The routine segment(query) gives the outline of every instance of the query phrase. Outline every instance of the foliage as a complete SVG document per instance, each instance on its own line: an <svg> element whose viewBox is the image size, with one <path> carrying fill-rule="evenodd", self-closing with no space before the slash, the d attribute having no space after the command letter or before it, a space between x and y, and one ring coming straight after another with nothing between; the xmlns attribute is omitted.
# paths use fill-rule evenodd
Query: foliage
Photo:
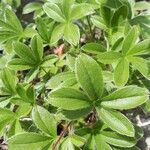
<svg viewBox="0 0 150 150"><path fill-rule="evenodd" d="M20 1L1 1L0 6L0 25L0 44L1 50L0 63L0 136L4 136L4 141L8 146L8 150L82 150L139 150L136 144L143 135L141 128L131 122L126 116L126 112L131 109L141 109L145 112L150 111L149 88L150 90L150 41L149 37L150 33L150 16L147 11L149 4L148 2L136 2L128 0L46 0L28 3L23 9L23 14L33 14L33 22L29 23L24 20L18 18L15 12L20 5Z"/></svg>

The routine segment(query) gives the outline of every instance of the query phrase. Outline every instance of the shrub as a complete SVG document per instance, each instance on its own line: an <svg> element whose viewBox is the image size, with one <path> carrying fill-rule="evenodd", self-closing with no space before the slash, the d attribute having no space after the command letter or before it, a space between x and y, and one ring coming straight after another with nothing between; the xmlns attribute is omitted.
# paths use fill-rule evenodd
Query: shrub
<svg viewBox="0 0 150 150"><path fill-rule="evenodd" d="M28 3L23 9L23 14L33 14L33 22L27 22L17 17L15 11L20 4L20 1L2 1L0 7L0 43L2 51L0 59L0 77L1 81L0 92L0 135L3 136L4 143L8 145L8 150L82 150L140 150L136 145L137 142L143 135L141 128L134 124L127 118L126 113L130 109L139 108L145 112L150 110L149 92L150 84L150 60L149 62L150 43L149 16L146 10L150 7L148 2L139 2L119 0L45 0L41 1Z"/></svg>

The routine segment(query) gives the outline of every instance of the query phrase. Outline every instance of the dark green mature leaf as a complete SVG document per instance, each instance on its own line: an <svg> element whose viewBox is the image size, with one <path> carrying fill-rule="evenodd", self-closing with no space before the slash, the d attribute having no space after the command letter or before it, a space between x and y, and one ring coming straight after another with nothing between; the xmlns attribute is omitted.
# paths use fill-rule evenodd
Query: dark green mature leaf
<svg viewBox="0 0 150 150"><path fill-rule="evenodd" d="M61 10L58 6L57 4L51 3L45 3L43 7L44 10L47 15L54 20L58 22L65 22L65 18Z"/></svg>
<svg viewBox="0 0 150 150"><path fill-rule="evenodd" d="M99 61L105 64L110 64L114 62L116 62L122 57L121 53L117 52L110 51L108 52L102 53L97 56L98 60Z"/></svg>
<svg viewBox="0 0 150 150"><path fill-rule="evenodd" d="M132 57L130 60L134 68L135 68L146 78L150 80L150 61L147 60L139 57Z"/></svg>
<svg viewBox="0 0 150 150"><path fill-rule="evenodd" d="M15 94L16 92L15 88L17 81L17 79L14 72L11 70L7 68L6 68L2 70L1 75L1 79L4 85L6 90L7 90L7 92L11 94Z"/></svg>
<svg viewBox="0 0 150 150"><path fill-rule="evenodd" d="M101 52L105 52L106 50L106 48L100 44L96 43L88 43L81 47L81 48L83 51L94 54L100 54Z"/></svg>
<svg viewBox="0 0 150 150"><path fill-rule="evenodd" d="M136 140L133 138L128 137L117 134L114 132L107 131L103 131L99 134L101 134L103 140L111 145L117 146L120 147L124 147L122 148L127 147L132 147L136 144Z"/></svg>
<svg viewBox="0 0 150 150"><path fill-rule="evenodd" d="M18 134L12 137L8 140L8 145L10 150L25 150L23 149L34 150L41 149L43 148L51 142L51 138L47 136L42 135L35 133L20 133L22 134Z"/></svg>
<svg viewBox="0 0 150 150"><path fill-rule="evenodd" d="M80 84L82 88L88 95L91 100L96 100L100 98L103 92L103 80L101 68L95 60L88 56L84 54L82 54L77 58L76 65L76 73L77 79Z"/></svg>
<svg viewBox="0 0 150 150"><path fill-rule="evenodd" d="M113 130L119 133L120 134L132 137L134 137L135 133L135 132L134 128L132 124L128 119L128 118L124 116L124 115L117 111L113 110L109 110L102 108L98 109L100 108L97 109L99 116L106 125Z"/></svg>
<svg viewBox="0 0 150 150"><path fill-rule="evenodd" d="M134 108L144 103L148 100L149 96L148 98L148 91L145 91L147 90L139 87L133 86L129 86L118 90L103 98L104 101L100 104L103 106L108 108L119 109L129 109Z"/></svg>
<svg viewBox="0 0 150 150"><path fill-rule="evenodd" d="M31 41L31 47L33 52L33 56L34 55L36 60L40 62L42 60L43 54L43 44L42 39L38 36L37 35L33 37Z"/></svg>
<svg viewBox="0 0 150 150"><path fill-rule="evenodd" d="M123 42L122 49L122 53L125 55L128 51L134 47L136 42L138 38L138 28L135 26L133 26L125 38Z"/></svg>
<svg viewBox="0 0 150 150"><path fill-rule="evenodd" d="M122 22L126 20L124 19L126 19L128 14L128 10L127 6L123 5L121 7L117 9L117 12L116 10L111 20L111 27L116 27L120 24L118 23L122 23Z"/></svg>
<svg viewBox="0 0 150 150"><path fill-rule="evenodd" d="M47 110L40 106L35 106L32 111L32 116L33 120L37 127L47 134L53 137L55 137L57 135L56 130L56 120L55 120L53 115L52 117L52 113L51 115Z"/></svg>
<svg viewBox="0 0 150 150"><path fill-rule="evenodd" d="M85 108L90 107L91 103L91 101L89 99L84 93L74 89L70 88L60 88L62 89L58 89L53 91L49 94L49 100L48 100L50 104L52 104L54 106L59 107L66 110L73 110Z"/></svg>
<svg viewBox="0 0 150 150"><path fill-rule="evenodd" d="M123 59L121 59L117 65L114 72L114 80L117 86L123 86L127 83L129 76L129 63L127 59L125 58Z"/></svg>

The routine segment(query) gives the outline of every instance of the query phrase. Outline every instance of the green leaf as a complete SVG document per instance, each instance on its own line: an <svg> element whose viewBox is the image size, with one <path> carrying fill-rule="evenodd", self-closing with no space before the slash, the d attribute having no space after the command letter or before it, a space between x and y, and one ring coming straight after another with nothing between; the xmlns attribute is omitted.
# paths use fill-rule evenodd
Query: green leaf
<svg viewBox="0 0 150 150"><path fill-rule="evenodd" d="M77 20L84 17L85 16L92 14L94 12L94 8L91 4L85 3L80 3L82 4L77 4L73 5L73 7L71 13L71 19L73 20Z"/></svg>
<svg viewBox="0 0 150 150"><path fill-rule="evenodd" d="M64 73L59 73L51 78L47 83L46 86L47 87L50 89L54 89L57 88L66 81L69 80L73 80L71 79L75 78L75 74L71 72L62 72Z"/></svg>
<svg viewBox="0 0 150 150"><path fill-rule="evenodd" d="M32 111L32 118L37 127L47 134L53 137L56 137L57 133L56 132L56 120L54 118L54 116L53 116L44 108L40 106L35 106Z"/></svg>
<svg viewBox="0 0 150 150"><path fill-rule="evenodd" d="M136 144L136 140L133 138L128 137L117 134L114 132L106 131L102 131L100 134L103 140L109 144L120 147L124 147L122 148L127 147L132 147Z"/></svg>
<svg viewBox="0 0 150 150"><path fill-rule="evenodd" d="M134 47L136 42L138 38L138 28L135 26L133 26L125 38L123 42L122 48L122 52L125 56L127 52Z"/></svg>
<svg viewBox="0 0 150 150"><path fill-rule="evenodd" d="M27 14L40 9L42 8L42 4L38 2L31 2L26 5L25 6L23 9L23 14Z"/></svg>
<svg viewBox="0 0 150 150"><path fill-rule="evenodd" d="M101 44L95 43L88 43L81 47L81 48L83 51L94 54L100 54L101 52L105 52L106 51L106 47L105 49Z"/></svg>
<svg viewBox="0 0 150 150"><path fill-rule="evenodd" d="M69 43L76 46L79 42L80 38L80 32L78 26L71 23L67 23L66 25L65 23L64 35L64 39Z"/></svg>
<svg viewBox="0 0 150 150"><path fill-rule="evenodd" d="M123 5L121 7L116 10L111 20L111 25L112 27L116 27L121 23L126 20L128 14L128 10L127 6Z"/></svg>
<svg viewBox="0 0 150 150"><path fill-rule="evenodd" d="M2 70L1 75L1 79L8 93L13 94L17 93L16 92L15 88L17 81L17 79L14 72L11 70L7 68L6 68Z"/></svg>
<svg viewBox="0 0 150 150"><path fill-rule="evenodd" d="M19 58L16 58L12 60L8 63L8 66L10 69L18 71L19 70L27 70L31 68L32 66L30 64L26 64L28 63Z"/></svg>
<svg viewBox="0 0 150 150"><path fill-rule="evenodd" d="M120 60L116 67L114 71L114 80L117 86L123 86L127 83L129 76L129 63L125 57L124 59Z"/></svg>
<svg viewBox="0 0 150 150"><path fill-rule="evenodd" d="M22 134L18 134L12 137L8 140L8 145L10 150L25 150L23 149L34 150L41 149L50 143L51 139L50 137L45 136L35 133L20 133Z"/></svg>
<svg viewBox="0 0 150 150"><path fill-rule="evenodd" d="M97 110L99 115L102 120L108 127L117 132L120 134L132 137L134 137L135 133L134 128L132 124L128 119L128 118L124 116L124 115L117 111L113 110L109 110L102 108L98 109Z"/></svg>
<svg viewBox="0 0 150 150"><path fill-rule="evenodd" d="M23 30L22 26L19 20L13 11L7 8L5 12L6 21L7 21L9 25L10 25L17 29L17 31L22 32Z"/></svg>
<svg viewBox="0 0 150 150"><path fill-rule="evenodd" d="M146 78L150 80L150 61L147 60L139 57L132 57L130 60L134 68L135 68Z"/></svg>
<svg viewBox="0 0 150 150"><path fill-rule="evenodd" d="M45 12L49 17L58 22L65 22L65 17L64 17L62 12L60 8L58 7L59 6L53 3L45 3L43 6L43 8Z"/></svg>
<svg viewBox="0 0 150 150"><path fill-rule="evenodd" d="M91 102L85 94L77 90L69 88L60 88L62 89L58 89L53 91L49 94L49 100L48 98L49 103L53 105L54 106L59 107L66 110L73 110L85 108L90 107L91 103Z"/></svg>
<svg viewBox="0 0 150 150"><path fill-rule="evenodd" d="M111 64L117 61L122 57L121 53L117 52L109 51L110 52L105 52L98 55L97 57L99 62L101 62L105 64Z"/></svg>
<svg viewBox="0 0 150 150"><path fill-rule="evenodd" d="M38 62L42 61L43 53L43 44L42 39L38 36L37 35L33 37L31 41L31 46L33 53L35 57Z"/></svg>
<svg viewBox="0 0 150 150"><path fill-rule="evenodd" d="M107 150L112 150L112 149L109 144L107 144L101 136L100 134L97 134L94 136L95 142L96 145L92 148L96 147L97 149L98 150L104 149ZM94 149L89 149L92 150Z"/></svg>
<svg viewBox="0 0 150 150"><path fill-rule="evenodd" d="M102 6L100 10L101 15L104 21L106 26L109 27L110 27L111 23L112 14L113 14L110 8L106 6Z"/></svg>
<svg viewBox="0 0 150 150"><path fill-rule="evenodd" d="M134 86L127 86L129 87L125 87L114 92L107 96L102 99L104 101L100 104L103 106L108 108L119 109L131 109L141 105L141 104L145 103L148 99L148 91L147 93L146 89Z"/></svg>
<svg viewBox="0 0 150 150"><path fill-rule="evenodd" d="M150 3L145 1L138 1L140 2L136 2L134 8L136 10L145 10L150 8Z"/></svg>
<svg viewBox="0 0 150 150"><path fill-rule="evenodd" d="M14 49L17 55L25 62L26 62L27 65L34 65L36 62L35 58L30 48L26 45L20 42L15 42L14 45Z"/></svg>
<svg viewBox="0 0 150 150"><path fill-rule="evenodd" d="M65 25L63 24L59 24L61 25L57 25L54 29L51 36L50 44L52 45L56 44L58 40L62 37L64 33Z"/></svg>
<svg viewBox="0 0 150 150"><path fill-rule="evenodd" d="M76 65L76 73L77 79L80 84L82 88L87 94L91 100L96 100L100 98L103 92L103 80L101 67L98 64L94 59L84 54L82 54L77 58Z"/></svg>
<svg viewBox="0 0 150 150"><path fill-rule="evenodd" d="M139 55L146 52L149 52L150 46L150 39L147 39L145 40L141 42L140 42L133 47L133 48L128 51L127 55Z"/></svg>
<svg viewBox="0 0 150 150"><path fill-rule="evenodd" d="M16 114L8 109L2 108L0 108L0 131L5 128L8 124L12 123L16 118Z"/></svg>

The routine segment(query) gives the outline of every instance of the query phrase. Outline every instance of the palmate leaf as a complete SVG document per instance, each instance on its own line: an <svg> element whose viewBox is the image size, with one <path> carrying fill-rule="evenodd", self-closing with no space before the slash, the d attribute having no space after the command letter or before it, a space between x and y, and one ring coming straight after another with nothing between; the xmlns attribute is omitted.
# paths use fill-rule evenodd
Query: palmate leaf
<svg viewBox="0 0 150 150"><path fill-rule="evenodd" d="M103 103L102 101L101 105L108 108L117 109L129 109L134 108L144 103L148 100L148 91L145 91L147 90L139 87L133 86L129 86L118 90L103 98Z"/></svg>
<svg viewBox="0 0 150 150"><path fill-rule="evenodd" d="M81 54L77 59L76 64L76 68L75 70L77 79L80 84L82 88L87 94L92 101L96 100L100 98L103 92L103 80L101 68L96 61L92 58L84 54Z"/></svg>
<svg viewBox="0 0 150 150"><path fill-rule="evenodd" d="M41 63L43 59L43 46L42 39L37 35L35 35L31 40L31 48L28 46L20 42L14 42L14 50L19 57L20 58L15 58L10 61L9 63L9 67L15 70L25 70L30 68L34 68L38 67Z"/></svg>

